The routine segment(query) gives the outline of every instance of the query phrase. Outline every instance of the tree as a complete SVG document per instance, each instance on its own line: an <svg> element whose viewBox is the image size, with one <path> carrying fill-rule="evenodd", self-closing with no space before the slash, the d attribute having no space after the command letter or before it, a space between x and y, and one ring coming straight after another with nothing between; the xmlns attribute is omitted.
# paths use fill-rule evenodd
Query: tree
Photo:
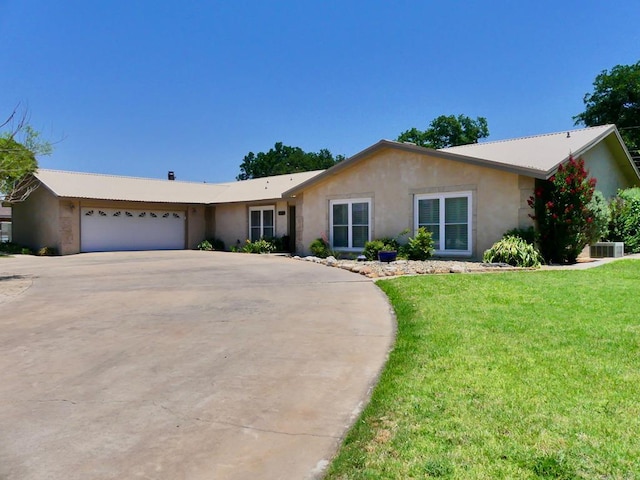
<svg viewBox="0 0 640 480"><path fill-rule="evenodd" d="M474 120L462 114L457 116L451 115L442 115L431 121L428 128L423 131L419 130L415 127L402 133L398 136L397 141L402 142L410 142L423 147L437 149L473 143L477 143L479 139L485 138L489 136L488 124L486 118L482 117L478 117Z"/></svg>
<svg viewBox="0 0 640 480"><path fill-rule="evenodd" d="M40 134L28 124L28 116L26 111L19 115L17 106L6 121L0 124L0 129L6 127L7 131L0 133L0 194L6 202L18 202L24 200L38 185L31 175L38 167L36 155L49 155L52 151L51 143L40 140Z"/></svg>
<svg viewBox="0 0 640 480"><path fill-rule="evenodd" d="M244 180L269 176L308 171L324 169L329 168L344 159L345 157L341 155L333 156L330 151L326 149L322 149L318 152L304 152L301 148L297 147L285 146L282 142L278 142L267 152L260 152L256 154L249 152L244 158L240 166L240 174L235 178L238 180Z"/></svg>
<svg viewBox="0 0 640 480"><path fill-rule="evenodd" d="M588 126L596 126L610 123L616 124L627 147L634 157L640 156L640 61L632 65L617 65L609 71L603 70L595 79L593 83L593 92L585 94L583 101L585 105L585 111L573 117L576 125L581 124Z"/></svg>
<svg viewBox="0 0 640 480"><path fill-rule="evenodd" d="M596 182L596 178L589 178L582 159L575 160L571 156L565 165L559 165L555 175L551 176L549 180L540 180L536 182L536 187L533 196L529 198L528 203L535 213L531 216L536 222L539 235L540 252L548 263L574 263L582 250L589 241L593 233L594 212L590 211L590 203L594 193Z"/></svg>

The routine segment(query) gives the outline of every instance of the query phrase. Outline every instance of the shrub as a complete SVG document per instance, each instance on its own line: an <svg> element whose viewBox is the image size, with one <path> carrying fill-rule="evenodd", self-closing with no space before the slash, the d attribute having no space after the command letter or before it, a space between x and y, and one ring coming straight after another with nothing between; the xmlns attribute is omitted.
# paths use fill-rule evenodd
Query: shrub
<svg viewBox="0 0 640 480"><path fill-rule="evenodd" d="M595 190L593 194L592 198L588 205L588 208L592 214L593 221L590 224L588 235L589 243L595 243L608 236L609 226L611 215L609 205L602 192Z"/></svg>
<svg viewBox="0 0 640 480"><path fill-rule="evenodd" d="M518 237L530 244L535 244L535 230L533 226L526 228L515 228L507 231L503 236L503 238L510 236Z"/></svg>
<svg viewBox="0 0 640 480"><path fill-rule="evenodd" d="M212 246L214 251L225 251L225 246L224 242L220 239L214 237L207 240Z"/></svg>
<svg viewBox="0 0 640 480"><path fill-rule="evenodd" d="M402 254L410 260L427 260L433 255L434 249L434 244L431 233L425 227L420 227L415 236L409 239L407 244L402 249Z"/></svg>
<svg viewBox="0 0 640 480"><path fill-rule="evenodd" d="M197 245L197 249L205 251L225 251L225 246L223 241L219 239L214 238L204 240Z"/></svg>
<svg viewBox="0 0 640 480"><path fill-rule="evenodd" d="M497 242L489 249L484 252L483 259L484 263L505 263L513 266L522 267L538 267L542 263L543 259L539 251L531 244L519 237L515 236L506 236Z"/></svg>
<svg viewBox="0 0 640 480"><path fill-rule="evenodd" d="M530 197L528 202L535 212L532 216L537 222L539 237L540 251L547 262L572 263L576 261L577 257L589 240L589 234L593 218L588 206L592 198L596 182L595 178L589 178L582 159L575 160L571 156L567 163L559 166L555 174L547 181L537 181L534 196Z"/></svg>
<svg viewBox="0 0 640 480"><path fill-rule="evenodd" d="M610 219L608 236L608 240L615 241L624 242L625 252L632 253L636 253L640 252L640 188L635 187L619 191L617 195L610 204Z"/></svg>
<svg viewBox="0 0 640 480"><path fill-rule="evenodd" d="M24 253L23 251L25 248L17 244L10 242L4 242L0 243L0 252L8 254L17 254ZM29 249L29 254L31 254L31 252Z"/></svg>
<svg viewBox="0 0 640 480"><path fill-rule="evenodd" d="M57 255L57 251L56 248L52 247L41 247L36 253L37 256L53 256Z"/></svg>
<svg viewBox="0 0 640 480"><path fill-rule="evenodd" d="M208 240L204 240L197 245L197 249L199 250L208 251L213 251L213 246Z"/></svg>
<svg viewBox="0 0 640 480"><path fill-rule="evenodd" d="M317 257L322 258L326 258L331 254L328 243L322 238L317 238L311 243L309 248L312 254Z"/></svg>
<svg viewBox="0 0 640 480"><path fill-rule="evenodd" d="M276 247L271 241L264 239L260 239L253 242L247 239L245 244L241 250L244 253L253 253L257 254L272 253L276 251Z"/></svg>
<svg viewBox="0 0 640 480"><path fill-rule="evenodd" d="M373 240L365 243L363 254L368 260L373 261L378 260L378 255L379 251L384 250L385 243L381 240Z"/></svg>

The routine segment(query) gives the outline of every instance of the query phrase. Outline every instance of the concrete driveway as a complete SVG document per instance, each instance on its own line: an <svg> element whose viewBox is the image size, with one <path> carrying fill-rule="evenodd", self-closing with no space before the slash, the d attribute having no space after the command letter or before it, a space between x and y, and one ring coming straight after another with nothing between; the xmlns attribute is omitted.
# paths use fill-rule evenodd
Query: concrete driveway
<svg viewBox="0 0 640 480"><path fill-rule="evenodd" d="M4 479L298 479L319 477L360 409L385 360L394 335L394 323L386 299L370 280L345 271L279 257L211 252L179 251L106 253L47 258L28 257L0 258L0 477Z"/></svg>

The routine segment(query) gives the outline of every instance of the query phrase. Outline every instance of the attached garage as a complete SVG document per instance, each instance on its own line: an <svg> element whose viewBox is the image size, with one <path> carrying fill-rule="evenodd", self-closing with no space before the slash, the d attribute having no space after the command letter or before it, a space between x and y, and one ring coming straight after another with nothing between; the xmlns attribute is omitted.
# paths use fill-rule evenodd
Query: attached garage
<svg viewBox="0 0 640 480"><path fill-rule="evenodd" d="M153 250L163 250L184 249L186 245L186 213L181 211L141 210L102 208L81 208L80 247L82 252Z"/></svg>

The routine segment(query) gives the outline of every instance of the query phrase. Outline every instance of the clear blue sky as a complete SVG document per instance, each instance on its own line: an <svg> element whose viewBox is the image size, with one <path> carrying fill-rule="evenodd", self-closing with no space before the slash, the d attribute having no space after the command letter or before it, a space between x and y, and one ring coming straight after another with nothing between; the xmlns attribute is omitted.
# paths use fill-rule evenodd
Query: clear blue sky
<svg viewBox="0 0 640 480"><path fill-rule="evenodd" d="M211 182L233 181L245 153L269 150L277 140L312 152L326 147L335 154L352 155L383 138L392 139L410 127L426 128L430 120L444 113L487 117L492 140L572 129L572 116L582 111L582 99L600 70L640 61L640 4L639 0L597 1L347 1L258 1L0 0L0 117L6 117L18 102L29 107L32 125L56 144L53 156L39 158L45 168L162 178L173 169L178 179Z"/></svg>

